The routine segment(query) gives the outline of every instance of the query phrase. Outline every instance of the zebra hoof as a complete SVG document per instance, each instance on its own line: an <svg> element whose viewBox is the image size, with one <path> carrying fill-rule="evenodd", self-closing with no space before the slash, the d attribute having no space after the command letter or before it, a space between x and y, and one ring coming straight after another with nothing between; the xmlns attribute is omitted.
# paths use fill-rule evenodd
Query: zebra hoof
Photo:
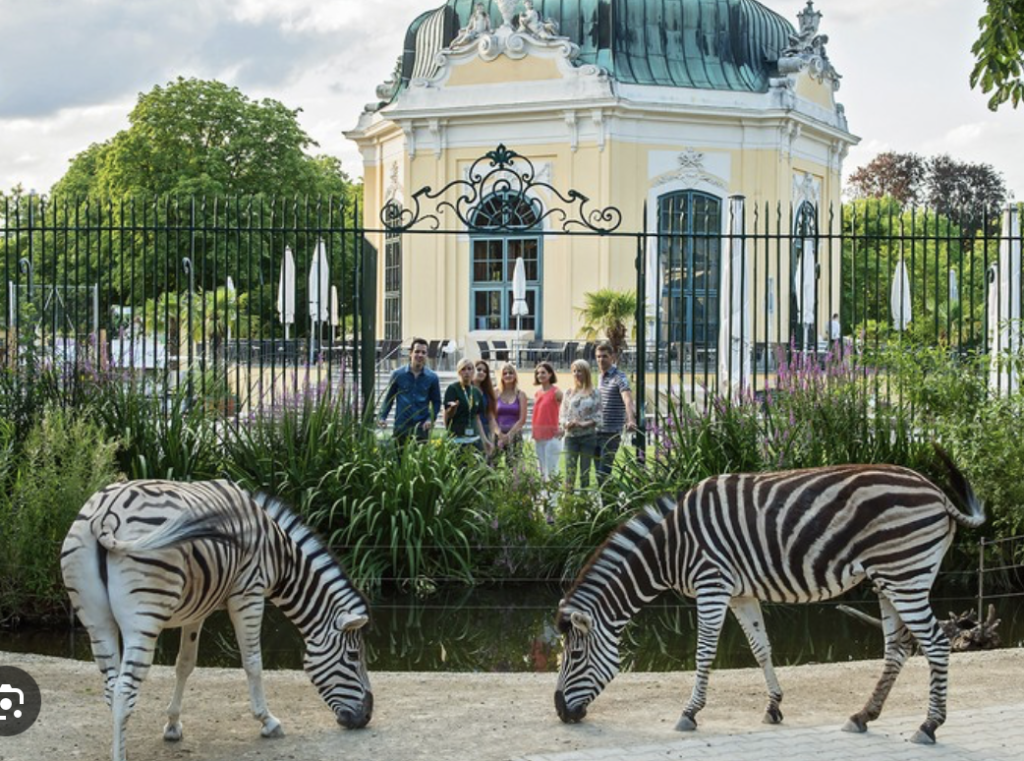
<svg viewBox="0 0 1024 761"><path fill-rule="evenodd" d="M685 714L683 714L678 721L674 728L677 731L683 732L694 731L697 729L697 724L693 718Z"/></svg>
<svg viewBox="0 0 1024 761"><path fill-rule="evenodd" d="M279 721L275 719L273 719L264 724L261 730L262 737L270 739L284 738L285 734L283 727Z"/></svg>
<svg viewBox="0 0 1024 761"><path fill-rule="evenodd" d="M930 732L925 728L921 728L910 738L910 742L923 745L933 745L936 743L934 732Z"/></svg>
<svg viewBox="0 0 1024 761"><path fill-rule="evenodd" d="M771 708L766 710L766 712L763 718L763 723L773 725L782 723L783 719L783 713L777 708Z"/></svg>
<svg viewBox="0 0 1024 761"><path fill-rule="evenodd" d="M851 717L842 728L843 732L859 733L863 733L867 731L867 727L865 723L856 717Z"/></svg>
<svg viewBox="0 0 1024 761"><path fill-rule="evenodd" d="M183 735L181 722L176 722L172 723L168 722L164 728L163 735L163 739L168 742L177 742L181 740Z"/></svg>

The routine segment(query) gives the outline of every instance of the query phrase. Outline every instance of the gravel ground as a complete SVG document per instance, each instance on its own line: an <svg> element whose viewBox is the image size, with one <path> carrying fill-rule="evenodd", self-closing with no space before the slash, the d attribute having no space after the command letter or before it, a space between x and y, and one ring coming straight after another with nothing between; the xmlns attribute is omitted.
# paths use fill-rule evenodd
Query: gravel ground
<svg viewBox="0 0 1024 761"><path fill-rule="evenodd" d="M375 715L367 729L350 731L339 728L302 672L268 671L266 685L271 710L282 720L287 736L277 740L262 740L248 711L245 678L241 669L198 668L189 683L183 714L184 738L179 744L162 741L163 712L173 685L173 668L153 667L128 728L128 756L149 761L189 760L224 761L287 759L379 759L387 761L501 761L523 755L612 746L620 747L671 740L673 726L692 685L692 673L622 674L612 682L580 725L564 726L553 711L554 674L371 673L376 701ZM109 759L111 719L102 699L100 676L93 663L0 652L0 665L20 666L34 676L42 690L43 707L38 723L20 736L0 739L0 760ZM777 669L786 695L783 706L787 726L834 725L837 733L848 715L862 706L881 668L880 660L837 664L784 667ZM1024 703L1024 649L1005 649L991 652L954 654L951 662L950 722L959 709ZM760 723L765 697L759 669L717 670L711 677L708 705L700 715L700 733L715 734L774 729ZM909 662L888 701L886 715L904 717L910 730L924 718L927 699L927 666L918 656Z"/></svg>

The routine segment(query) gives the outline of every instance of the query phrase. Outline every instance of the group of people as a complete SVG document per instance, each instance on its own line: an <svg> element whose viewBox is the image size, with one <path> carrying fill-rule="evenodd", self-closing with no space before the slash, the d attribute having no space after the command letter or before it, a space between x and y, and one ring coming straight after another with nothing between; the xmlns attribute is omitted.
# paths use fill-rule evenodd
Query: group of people
<svg viewBox="0 0 1024 761"><path fill-rule="evenodd" d="M409 364L392 372L378 419L382 427L395 404L394 439L402 447L411 439L427 440L439 413L443 412L443 423L455 442L480 452L489 459L505 458L510 466L522 456L524 432L528 422L529 398L519 386L519 372L511 362L501 365L495 388L487 361L462 359L456 367L457 381L448 386L442 399L438 375L426 366L427 342L417 337L411 343ZM596 483L602 485L611 473L623 434L636 429L632 392L627 376L616 366L613 348L607 341L596 346L597 379L593 378L590 363L580 358L571 364L572 382L565 390L558 387L556 371L550 362L541 362L534 368L534 404L530 426L540 474L547 482L557 478L559 462L564 449L567 488L590 486L592 467L596 466Z"/></svg>

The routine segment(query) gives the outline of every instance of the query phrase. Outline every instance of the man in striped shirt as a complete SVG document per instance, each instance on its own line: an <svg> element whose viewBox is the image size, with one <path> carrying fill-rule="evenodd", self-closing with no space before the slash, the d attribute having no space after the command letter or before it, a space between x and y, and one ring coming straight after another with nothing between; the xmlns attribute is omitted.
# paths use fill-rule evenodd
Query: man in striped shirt
<svg viewBox="0 0 1024 761"><path fill-rule="evenodd" d="M610 343L605 340L597 344L595 355L599 371L599 389L601 396L601 417L597 432L597 484L602 485L611 473L621 441L623 430L632 431L636 429L631 388L627 377L615 364L616 358Z"/></svg>

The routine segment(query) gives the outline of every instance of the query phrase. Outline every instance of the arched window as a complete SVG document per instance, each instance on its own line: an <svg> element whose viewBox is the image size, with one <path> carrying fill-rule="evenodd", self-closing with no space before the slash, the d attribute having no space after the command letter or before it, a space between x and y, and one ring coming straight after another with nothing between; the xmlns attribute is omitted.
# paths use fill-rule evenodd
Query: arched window
<svg viewBox="0 0 1024 761"><path fill-rule="evenodd" d="M705 356L717 348L719 317L718 291L719 287L722 225L722 201L717 197L697 191L678 191L661 196L658 200L659 268L662 274L660 317L660 340L673 344L684 343L687 357Z"/></svg>
<svg viewBox="0 0 1024 761"><path fill-rule="evenodd" d="M389 231L384 234L384 338L391 340L402 340L402 309L401 305L402 277L402 237L400 232ZM401 207L393 200L387 206L388 221L396 226L400 221Z"/></svg>
<svg viewBox="0 0 1024 761"><path fill-rule="evenodd" d="M526 279L526 300L529 314L519 320L518 328L534 331L540 338L541 278L541 236L538 228L539 202L514 192L500 191L492 194L482 201L472 216L470 291L470 330L515 330L518 322L512 315L513 299L512 284L516 258L523 258Z"/></svg>
<svg viewBox="0 0 1024 761"><path fill-rule="evenodd" d="M817 258L817 215L815 207L810 202L802 202L795 215L791 248L790 317L791 340L798 349L813 348L817 345L817 282L819 268Z"/></svg>

